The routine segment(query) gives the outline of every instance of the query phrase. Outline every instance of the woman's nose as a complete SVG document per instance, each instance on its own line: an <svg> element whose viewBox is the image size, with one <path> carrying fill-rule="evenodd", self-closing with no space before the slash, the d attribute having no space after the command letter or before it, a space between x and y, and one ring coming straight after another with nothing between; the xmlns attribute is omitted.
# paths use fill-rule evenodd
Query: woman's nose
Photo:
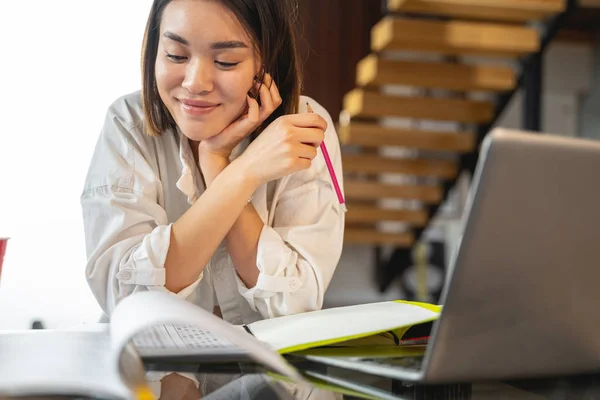
<svg viewBox="0 0 600 400"><path fill-rule="evenodd" d="M214 87L213 76L210 66L208 66L204 63L199 61L188 63L188 67L186 70L186 75L182 85L186 89L192 94L199 94L212 91Z"/></svg>

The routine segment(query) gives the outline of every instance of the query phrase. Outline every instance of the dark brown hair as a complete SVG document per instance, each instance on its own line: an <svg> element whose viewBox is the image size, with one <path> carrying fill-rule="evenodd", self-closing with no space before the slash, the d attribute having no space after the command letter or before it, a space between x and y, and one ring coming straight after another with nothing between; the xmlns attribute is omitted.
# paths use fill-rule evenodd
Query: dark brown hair
<svg viewBox="0 0 600 400"><path fill-rule="evenodd" d="M302 80L300 60L297 51L295 27L298 12L296 0L212 0L221 4L234 14L248 33L262 61L264 72L270 73L279 89L283 102L273 113L252 135L254 139L263 129L280 116L287 114L297 113ZM146 26L143 43L141 64L142 70L142 102L148 135L159 136L166 130L175 129L175 121L159 96L155 75L155 65L158 49L161 22L164 9L172 0L154 0L150 12ZM262 82L262 75L257 78Z"/></svg>

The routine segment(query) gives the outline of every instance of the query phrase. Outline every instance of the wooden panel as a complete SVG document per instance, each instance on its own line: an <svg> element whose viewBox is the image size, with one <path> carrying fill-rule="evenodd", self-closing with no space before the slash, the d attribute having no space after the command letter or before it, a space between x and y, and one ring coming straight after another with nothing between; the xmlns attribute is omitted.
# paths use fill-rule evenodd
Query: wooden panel
<svg viewBox="0 0 600 400"><path fill-rule="evenodd" d="M368 0L302 0L297 2L298 17L296 20L298 52L303 71L303 93L319 102L329 113L335 122L338 118L342 105L342 96L355 86L355 68L358 61L368 55L370 48L370 30L383 16L383 8L380 1Z"/></svg>
<svg viewBox="0 0 600 400"><path fill-rule="evenodd" d="M355 89L344 95L344 109L350 117L365 117L369 118L388 117L401 117L417 119L422 119L463 122L468 123L484 123L492 120L494 109L491 102L446 98L404 97L387 95L372 91L366 91L362 89Z"/></svg>
<svg viewBox="0 0 600 400"><path fill-rule="evenodd" d="M471 65L442 62L400 61L382 59L373 54L361 60L357 66L357 83L358 87L392 84L434 89L436 88L463 91L479 90L484 91L505 91L516 87L516 74L512 68L504 66L482 65Z"/></svg>
<svg viewBox="0 0 600 400"><path fill-rule="evenodd" d="M368 206L356 204L349 204L347 213L346 214L346 221L349 223L373 223L383 221L405 222L411 225L421 227L425 226L428 220L428 215L425 211L421 210L395 209L385 209L374 206Z"/></svg>
<svg viewBox="0 0 600 400"><path fill-rule="evenodd" d="M394 173L412 175L422 177L435 177L445 179L451 179L457 177L457 164L451 161L439 160L413 159L397 159L380 157L376 155L352 155L344 154L342 159L344 171L348 173L367 173L371 174L384 173Z"/></svg>
<svg viewBox="0 0 600 400"><path fill-rule="evenodd" d="M472 133L464 132L440 132L420 130L410 130L384 127L375 123L366 123L352 122L348 125L343 125L337 128L343 144L364 146L365 147L398 146L418 149L423 150L469 152L475 148L475 138Z"/></svg>
<svg viewBox="0 0 600 400"><path fill-rule="evenodd" d="M405 12L456 17L463 18L521 22L544 19L564 11L566 5L564 0L388 0L388 10L393 11L400 11Z"/></svg>
<svg viewBox="0 0 600 400"><path fill-rule="evenodd" d="M418 200L430 204L440 203L443 198L443 192L441 187L433 185L395 185L369 181L362 181L347 179L344 183L344 191L347 200L374 200L386 198L390 198L412 200Z"/></svg>
<svg viewBox="0 0 600 400"><path fill-rule="evenodd" d="M390 50L433 52L445 54L473 54L510 57L526 55L538 51L539 47L539 34L534 28L504 24L456 21L439 21L386 17L376 24L371 31L371 49L376 52Z"/></svg>
<svg viewBox="0 0 600 400"><path fill-rule="evenodd" d="M596 8L600 8L600 0L579 0L579 6L582 7Z"/></svg>
<svg viewBox="0 0 600 400"><path fill-rule="evenodd" d="M344 242L350 244L375 245L391 245L408 248L414 244L414 235L411 233L392 234L379 232L373 229L357 229L353 228L351 229L346 229L344 235Z"/></svg>

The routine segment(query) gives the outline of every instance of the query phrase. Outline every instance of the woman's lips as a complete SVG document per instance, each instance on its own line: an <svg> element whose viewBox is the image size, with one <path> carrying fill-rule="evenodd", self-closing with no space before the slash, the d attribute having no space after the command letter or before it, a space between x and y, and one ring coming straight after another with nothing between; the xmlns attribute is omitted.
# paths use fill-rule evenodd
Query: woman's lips
<svg viewBox="0 0 600 400"><path fill-rule="evenodd" d="M187 114L194 116L203 116L208 114L215 110L219 105L218 104L202 101L184 100L180 100L181 107L183 111Z"/></svg>

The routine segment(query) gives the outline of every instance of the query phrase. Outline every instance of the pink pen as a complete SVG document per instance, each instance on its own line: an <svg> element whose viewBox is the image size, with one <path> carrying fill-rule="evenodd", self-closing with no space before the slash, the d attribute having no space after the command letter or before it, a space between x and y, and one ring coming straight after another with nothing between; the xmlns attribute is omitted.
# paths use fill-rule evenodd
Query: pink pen
<svg viewBox="0 0 600 400"><path fill-rule="evenodd" d="M332 182L340 204L342 211L345 212L347 211L347 207L346 207L344 198L342 193L332 164L326 147L325 141L323 141L320 146L322 153L330 175ZM313 113L312 107L307 101L307 108L308 112Z"/></svg>

